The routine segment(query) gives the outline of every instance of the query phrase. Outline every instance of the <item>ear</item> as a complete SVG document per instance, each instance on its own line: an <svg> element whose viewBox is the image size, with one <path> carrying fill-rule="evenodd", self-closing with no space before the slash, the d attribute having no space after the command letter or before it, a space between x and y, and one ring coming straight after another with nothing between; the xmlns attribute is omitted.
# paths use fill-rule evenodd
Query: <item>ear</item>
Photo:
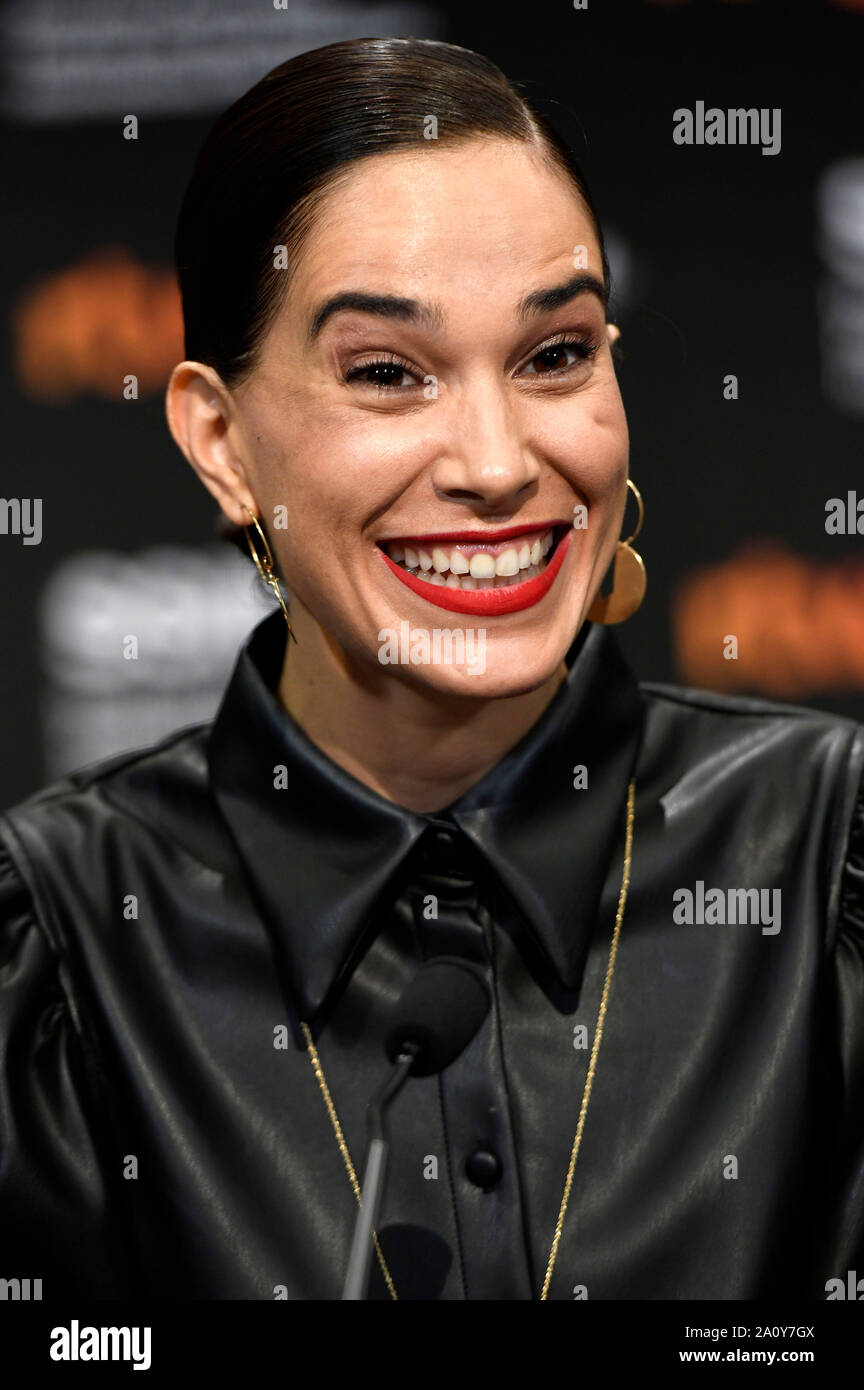
<svg viewBox="0 0 864 1390"><path fill-rule="evenodd" d="M205 364L193 361L183 361L174 368L166 392L166 415L173 438L204 485L214 497L224 513L235 525L244 526L250 522L244 506L254 515L258 516L258 508L249 484L243 462L232 445L231 426L233 415L230 393L215 370Z"/></svg>
<svg viewBox="0 0 864 1390"><path fill-rule="evenodd" d="M616 325L608 322L606 326L608 340L610 345L610 347L616 343L620 337L620 328Z"/></svg>

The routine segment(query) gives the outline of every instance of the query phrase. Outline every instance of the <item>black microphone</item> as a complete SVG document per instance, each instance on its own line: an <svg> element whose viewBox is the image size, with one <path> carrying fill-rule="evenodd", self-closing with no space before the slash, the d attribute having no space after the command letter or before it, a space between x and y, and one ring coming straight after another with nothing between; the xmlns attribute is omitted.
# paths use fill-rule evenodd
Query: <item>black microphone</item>
<svg viewBox="0 0 864 1390"><path fill-rule="evenodd" d="M342 1298L344 1302L364 1299L372 1250L372 1237L383 1191L389 1146L385 1112L409 1075L430 1076L444 1069L456 1059L479 1030L491 1006L491 997L480 967L459 957L440 956L425 963L404 991L393 1012L385 1039L385 1052L395 1067L368 1106L369 1141L360 1202Z"/></svg>
<svg viewBox="0 0 864 1390"><path fill-rule="evenodd" d="M393 1064L413 1044L415 1048L410 1075L427 1076L443 1070L461 1053L477 1032L490 1008L491 1001L487 985L480 969L471 962L457 957L441 956L426 962L406 988L396 1005L385 1041L385 1051Z"/></svg>

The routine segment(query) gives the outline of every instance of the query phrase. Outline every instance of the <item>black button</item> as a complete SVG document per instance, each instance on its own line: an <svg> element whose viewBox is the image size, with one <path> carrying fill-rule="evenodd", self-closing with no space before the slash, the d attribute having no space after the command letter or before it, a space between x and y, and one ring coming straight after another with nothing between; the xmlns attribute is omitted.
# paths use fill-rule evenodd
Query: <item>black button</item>
<svg viewBox="0 0 864 1390"><path fill-rule="evenodd" d="M458 871L466 867L466 855L464 838L456 829L452 830L445 827L437 826L428 829L423 838L420 848L420 859L425 866L439 872Z"/></svg>
<svg viewBox="0 0 864 1390"><path fill-rule="evenodd" d="M468 1158L465 1167L466 1174L471 1182L485 1191L490 1189L498 1183L502 1175L502 1165L497 1155L488 1150L478 1149Z"/></svg>

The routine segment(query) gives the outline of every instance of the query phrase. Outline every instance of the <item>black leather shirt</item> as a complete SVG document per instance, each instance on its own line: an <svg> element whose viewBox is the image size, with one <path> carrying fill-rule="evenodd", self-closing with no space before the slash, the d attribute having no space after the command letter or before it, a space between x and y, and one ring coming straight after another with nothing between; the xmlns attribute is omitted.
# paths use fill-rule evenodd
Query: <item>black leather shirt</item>
<svg viewBox="0 0 864 1390"><path fill-rule="evenodd" d="M410 1079L393 1105L390 1174L377 1229L396 1295L403 1299L538 1299L543 1282L587 1074L621 885L628 779L636 782L631 878L599 1056L549 1299L826 1298L826 1281L864 1266L864 730L852 721L789 706L635 681L610 630L585 624L568 656L569 676L538 723L499 765L441 815L414 814L375 794L331 762L280 707L275 692L284 651L285 625L278 611L258 626L242 652L215 721L70 776L7 813L0 823L0 1212L3 1277L43 1279L43 1296L339 1299L357 1204L300 1023L309 1024L350 1157L362 1176L366 1103L389 1069L380 1041L390 1008L425 957L462 954L483 968L494 1003L478 1035L441 1076ZM369 1297L392 1297L376 1259Z"/></svg>

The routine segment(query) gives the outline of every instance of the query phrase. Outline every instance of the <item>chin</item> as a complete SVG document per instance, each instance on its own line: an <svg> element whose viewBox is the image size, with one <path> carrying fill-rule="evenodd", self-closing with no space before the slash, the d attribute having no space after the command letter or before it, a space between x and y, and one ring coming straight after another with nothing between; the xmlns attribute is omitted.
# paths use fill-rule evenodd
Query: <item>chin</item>
<svg viewBox="0 0 864 1390"><path fill-rule="evenodd" d="M434 629L425 641L416 638L416 629L407 630L402 641L394 640L384 655L388 659L380 664L413 687L446 696L470 697L480 700L512 698L528 694L544 685L558 671L575 635L570 630L531 637L492 631L487 628L454 629L448 637L440 635L436 641Z"/></svg>

